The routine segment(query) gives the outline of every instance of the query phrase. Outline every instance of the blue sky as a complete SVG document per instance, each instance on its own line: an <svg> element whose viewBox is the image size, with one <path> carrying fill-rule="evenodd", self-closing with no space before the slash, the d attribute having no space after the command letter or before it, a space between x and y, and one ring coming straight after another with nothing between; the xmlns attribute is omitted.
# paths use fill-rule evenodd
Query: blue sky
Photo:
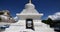
<svg viewBox="0 0 60 32"><path fill-rule="evenodd" d="M43 19L45 19L49 16L47 15L51 15L57 12L60 12L60 0L32 0L32 2L36 7L36 8L39 13L43 13L44 14L42 18ZM14 17L16 16L16 13L20 13L24 8L25 4L28 3L29 0L0 0L0 12L2 10L6 10L6 9L10 11L11 16Z"/></svg>

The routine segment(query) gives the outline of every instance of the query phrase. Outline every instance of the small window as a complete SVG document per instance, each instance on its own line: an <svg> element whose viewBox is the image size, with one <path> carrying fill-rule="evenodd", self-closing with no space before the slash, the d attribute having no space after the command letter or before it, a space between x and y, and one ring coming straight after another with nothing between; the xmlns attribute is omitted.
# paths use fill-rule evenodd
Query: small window
<svg viewBox="0 0 60 32"><path fill-rule="evenodd" d="M26 29L30 29L34 30L33 19L26 19Z"/></svg>

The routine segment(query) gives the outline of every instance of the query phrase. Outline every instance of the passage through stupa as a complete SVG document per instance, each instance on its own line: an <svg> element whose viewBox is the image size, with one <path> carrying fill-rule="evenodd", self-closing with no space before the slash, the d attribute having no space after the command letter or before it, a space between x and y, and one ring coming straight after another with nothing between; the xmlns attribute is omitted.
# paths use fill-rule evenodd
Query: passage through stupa
<svg viewBox="0 0 60 32"><path fill-rule="evenodd" d="M35 6L36 5L32 4L31 0L28 1L30 2L25 5L25 9L22 9L24 10L20 13L18 13L16 14L18 18L18 21L15 23L11 24L9 28L5 28L7 29L3 32L54 32L54 29L50 28L49 25L45 24L41 22L41 16L43 16L43 14L42 13L38 13L36 9L35 10Z"/></svg>

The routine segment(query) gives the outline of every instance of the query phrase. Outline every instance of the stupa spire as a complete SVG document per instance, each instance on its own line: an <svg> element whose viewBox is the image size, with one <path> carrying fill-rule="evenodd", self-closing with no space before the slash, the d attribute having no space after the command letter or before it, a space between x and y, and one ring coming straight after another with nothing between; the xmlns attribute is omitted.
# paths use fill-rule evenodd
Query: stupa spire
<svg viewBox="0 0 60 32"><path fill-rule="evenodd" d="M33 0L29 0L29 3L33 2L31 1Z"/></svg>

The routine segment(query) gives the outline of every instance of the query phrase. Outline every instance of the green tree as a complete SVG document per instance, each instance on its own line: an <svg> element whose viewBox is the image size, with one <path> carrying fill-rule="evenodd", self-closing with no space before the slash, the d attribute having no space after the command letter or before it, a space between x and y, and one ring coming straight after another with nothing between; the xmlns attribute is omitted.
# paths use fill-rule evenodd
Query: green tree
<svg viewBox="0 0 60 32"><path fill-rule="evenodd" d="M47 23L48 24L52 24L53 22L51 18L48 18Z"/></svg>
<svg viewBox="0 0 60 32"><path fill-rule="evenodd" d="M48 24L49 24L49 25L53 23L52 19L48 18L47 20L42 20L43 23Z"/></svg>

